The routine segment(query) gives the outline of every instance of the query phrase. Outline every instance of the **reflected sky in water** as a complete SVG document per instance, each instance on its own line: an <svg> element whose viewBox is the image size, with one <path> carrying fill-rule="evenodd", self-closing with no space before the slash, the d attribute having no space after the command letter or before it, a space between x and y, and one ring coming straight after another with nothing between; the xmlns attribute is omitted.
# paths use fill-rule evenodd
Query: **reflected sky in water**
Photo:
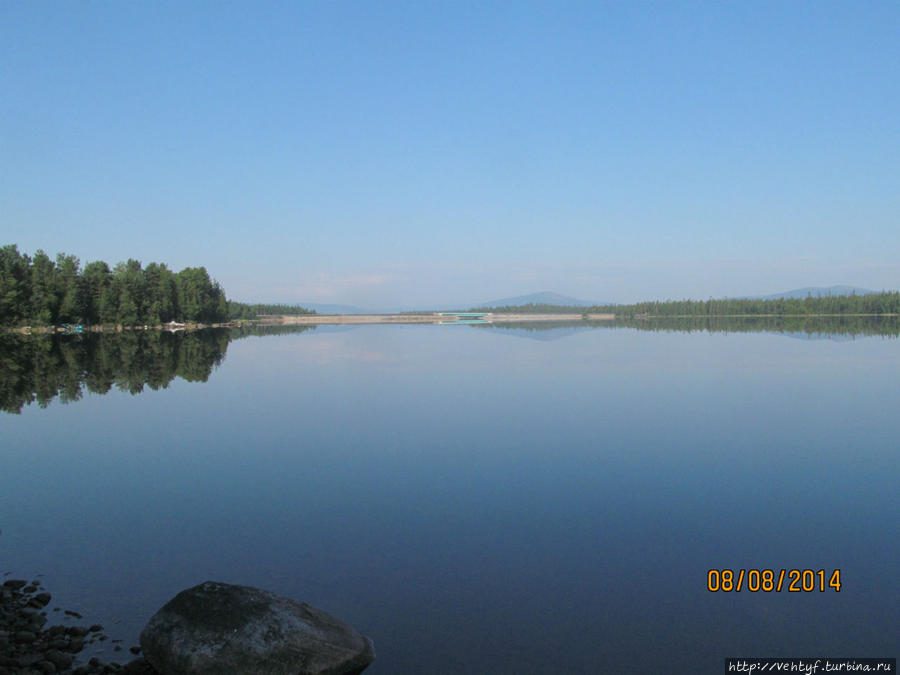
<svg viewBox="0 0 900 675"><path fill-rule="evenodd" d="M850 341L794 340L768 333L649 332L630 329L577 331L557 340L518 340L498 329L437 326L364 326L233 341L223 362L205 383L173 379L166 388L133 396L115 389L105 397L88 393L75 405L26 406L20 414L0 417L5 472L0 479L0 569L31 578L40 572L57 602L105 625L111 636L133 641L149 616L180 589L210 579L259 586L317 605L356 626L376 641L375 673L590 673L670 667L676 672L716 672L726 655L896 656L900 621L898 469L900 342L878 336ZM841 593L708 593L708 568L841 568Z"/></svg>

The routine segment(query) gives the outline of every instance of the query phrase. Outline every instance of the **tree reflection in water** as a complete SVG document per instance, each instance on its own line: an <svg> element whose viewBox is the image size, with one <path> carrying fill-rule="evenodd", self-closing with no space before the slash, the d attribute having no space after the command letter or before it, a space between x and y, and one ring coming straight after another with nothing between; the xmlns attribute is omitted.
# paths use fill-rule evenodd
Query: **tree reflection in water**
<svg viewBox="0 0 900 675"><path fill-rule="evenodd" d="M232 329L210 329L172 333L154 330L117 333L87 333L79 335L36 335L0 334L0 411L19 414L24 406L36 402L44 408L57 398L64 404L80 400L85 391L106 395L113 387L134 394L142 393L145 387L155 390L166 388L176 376L191 382L205 382L224 359L230 341L253 335L265 335L310 330L313 326L257 327Z"/></svg>

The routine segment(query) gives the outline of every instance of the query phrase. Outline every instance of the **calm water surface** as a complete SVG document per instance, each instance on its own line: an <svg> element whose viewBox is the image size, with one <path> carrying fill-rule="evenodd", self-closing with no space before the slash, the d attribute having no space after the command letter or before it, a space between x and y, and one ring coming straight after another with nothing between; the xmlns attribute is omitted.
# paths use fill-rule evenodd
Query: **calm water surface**
<svg viewBox="0 0 900 675"><path fill-rule="evenodd" d="M131 644L150 615L177 591L208 579L262 587L311 603L348 621L375 641L377 660L367 673L519 673L670 672L721 672L723 656L898 656L900 613L898 477L900 473L900 340L882 337L808 340L767 333L648 332L629 329L564 330L548 334L453 326L365 326L234 341L206 383L174 379L167 388L132 396L115 388L106 396L87 393L75 404L26 405L19 416L0 412L0 568L22 577L41 575L57 601ZM841 593L710 593L705 589L709 568L841 568Z"/></svg>

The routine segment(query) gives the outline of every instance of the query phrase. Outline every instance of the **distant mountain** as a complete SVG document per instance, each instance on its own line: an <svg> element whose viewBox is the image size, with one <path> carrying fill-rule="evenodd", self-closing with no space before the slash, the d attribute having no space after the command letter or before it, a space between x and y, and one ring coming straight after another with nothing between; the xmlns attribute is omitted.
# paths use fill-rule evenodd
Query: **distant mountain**
<svg viewBox="0 0 900 675"><path fill-rule="evenodd" d="M548 291L544 291L527 295L511 297L484 302L473 306L478 307L490 307L517 306L531 304L543 304L563 306L582 307L595 305L599 303L582 300L575 298Z"/></svg>
<svg viewBox="0 0 900 675"><path fill-rule="evenodd" d="M824 297L856 294L857 295L863 295L880 293L880 291L876 291L859 287L839 285L828 287L807 287L770 295L762 296L752 296L756 299L770 300L794 298L806 298L809 294L813 297Z"/></svg>

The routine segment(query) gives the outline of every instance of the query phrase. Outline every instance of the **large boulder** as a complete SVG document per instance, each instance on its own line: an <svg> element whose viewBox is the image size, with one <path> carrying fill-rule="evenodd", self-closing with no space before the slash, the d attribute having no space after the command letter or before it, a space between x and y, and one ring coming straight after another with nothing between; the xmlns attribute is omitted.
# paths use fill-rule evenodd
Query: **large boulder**
<svg viewBox="0 0 900 675"><path fill-rule="evenodd" d="M341 621L309 605L259 589L216 582L206 582L178 594L153 616L141 634L140 641L145 658L161 675L348 675L360 674L375 658L372 641Z"/></svg>

